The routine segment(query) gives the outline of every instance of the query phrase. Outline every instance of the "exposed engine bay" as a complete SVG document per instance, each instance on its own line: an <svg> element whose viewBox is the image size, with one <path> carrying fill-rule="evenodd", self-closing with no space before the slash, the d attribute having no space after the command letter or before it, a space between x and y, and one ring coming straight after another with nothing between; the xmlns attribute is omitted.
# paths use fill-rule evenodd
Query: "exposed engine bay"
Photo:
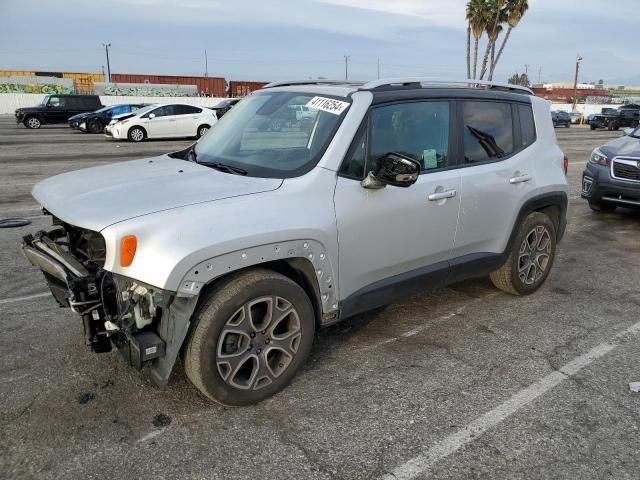
<svg viewBox="0 0 640 480"><path fill-rule="evenodd" d="M96 353L110 352L114 344L132 366L138 369L148 366L152 367L152 376L157 383L165 384L187 330L191 313L195 305L195 299L176 299L171 293L129 278L109 272L103 269L106 253L105 241L100 233L72 226L54 217L52 229L25 236L23 240L23 251L28 260L43 272L53 296L61 307L68 307L82 318L85 343Z"/></svg>

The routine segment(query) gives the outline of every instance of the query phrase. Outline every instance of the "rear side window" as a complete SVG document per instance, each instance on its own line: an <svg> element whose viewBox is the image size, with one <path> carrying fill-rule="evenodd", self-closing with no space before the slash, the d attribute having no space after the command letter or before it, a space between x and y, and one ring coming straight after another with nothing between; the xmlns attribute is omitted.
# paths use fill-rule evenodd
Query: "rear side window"
<svg viewBox="0 0 640 480"><path fill-rule="evenodd" d="M517 108L520 122L521 134L521 146L526 147L534 143L536 136L534 120L531 106L519 104L515 107Z"/></svg>
<svg viewBox="0 0 640 480"><path fill-rule="evenodd" d="M482 101L466 101L462 103L464 131L464 145L465 163L469 164L492 161L511 154L514 150L513 122L511 104L505 103Z"/></svg>
<svg viewBox="0 0 640 480"><path fill-rule="evenodd" d="M179 115L192 114L201 113L202 111L201 109L193 106L187 105L175 105L174 107L175 109L175 113L173 114Z"/></svg>

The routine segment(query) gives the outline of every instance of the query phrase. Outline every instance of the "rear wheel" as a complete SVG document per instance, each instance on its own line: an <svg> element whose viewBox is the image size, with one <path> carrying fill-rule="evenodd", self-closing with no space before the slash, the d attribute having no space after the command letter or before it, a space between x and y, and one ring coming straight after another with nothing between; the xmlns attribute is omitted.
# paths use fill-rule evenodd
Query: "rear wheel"
<svg viewBox="0 0 640 480"><path fill-rule="evenodd" d="M28 117L24 120L24 124L27 128L34 129L39 129L41 126L41 122L39 118L34 116L30 116L32 117Z"/></svg>
<svg viewBox="0 0 640 480"><path fill-rule="evenodd" d="M596 125L590 124L590 129L592 130L596 130Z"/></svg>
<svg viewBox="0 0 640 480"><path fill-rule="evenodd" d="M200 125L202 126L198 127L197 134L197 138L200 138L207 133L207 132L210 128L210 126L208 125Z"/></svg>
<svg viewBox="0 0 640 480"><path fill-rule="evenodd" d="M88 131L95 134L102 133L104 128L104 126L100 120L94 120L88 124Z"/></svg>
<svg viewBox="0 0 640 480"><path fill-rule="evenodd" d="M616 205L595 201L591 201L590 199L589 203L589 206L593 211L598 212L609 213L613 212L616 208Z"/></svg>
<svg viewBox="0 0 640 480"><path fill-rule="evenodd" d="M273 271L260 269L233 275L216 286L206 297L193 318L193 329L184 355L186 374L193 384L207 397L225 405L238 406L256 403L276 393L286 386L304 363L310 351L314 336L315 320L310 300L302 288L290 279Z"/></svg>
<svg viewBox="0 0 640 480"><path fill-rule="evenodd" d="M556 230L554 224L548 216L540 212L533 212L523 221L518 230L506 262L501 268L491 273L490 278L496 287L508 293L515 295L527 295L536 291L545 281L551 269L556 251Z"/></svg>
<svg viewBox="0 0 640 480"><path fill-rule="evenodd" d="M131 141L136 142L140 142L144 140L146 136L146 134L144 130L140 127L133 127L129 130L128 135L128 139Z"/></svg>

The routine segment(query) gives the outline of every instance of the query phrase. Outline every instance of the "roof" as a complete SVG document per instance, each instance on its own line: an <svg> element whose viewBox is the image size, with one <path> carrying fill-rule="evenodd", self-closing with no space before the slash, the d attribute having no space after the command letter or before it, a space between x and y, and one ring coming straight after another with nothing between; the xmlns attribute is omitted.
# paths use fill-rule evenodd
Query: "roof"
<svg viewBox="0 0 640 480"><path fill-rule="evenodd" d="M366 82L342 80L305 80L273 82L263 87L264 89L281 88L291 90L299 90L303 85L305 90L314 93L332 94L345 97L357 91L385 91L434 88L443 89L467 89L497 91L533 95L532 90L527 87L503 83L464 79L460 80L437 80L418 77L404 77L400 78L389 78Z"/></svg>

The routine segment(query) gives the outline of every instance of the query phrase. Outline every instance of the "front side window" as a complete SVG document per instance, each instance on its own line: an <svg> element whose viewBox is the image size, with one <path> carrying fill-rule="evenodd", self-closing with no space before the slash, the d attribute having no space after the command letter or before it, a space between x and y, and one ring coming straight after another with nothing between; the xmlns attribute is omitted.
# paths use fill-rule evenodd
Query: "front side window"
<svg viewBox="0 0 640 480"><path fill-rule="evenodd" d="M345 115L350 103L342 98L322 97L307 93L265 91L253 94L246 98L222 117L213 129L196 144L195 152L197 163L222 164L241 169L251 176L286 178L300 175L311 169L319 160ZM300 115L297 107L302 105L307 106L309 111L304 115Z"/></svg>
<svg viewBox="0 0 640 480"><path fill-rule="evenodd" d="M63 108L65 105L65 99L60 97L54 96L49 97L49 101L48 105L55 108Z"/></svg>
<svg viewBox="0 0 640 480"><path fill-rule="evenodd" d="M495 160L511 154L514 150L513 125L511 105L507 103L484 101L466 101L462 103L464 132L464 149L465 163L470 164Z"/></svg>
<svg viewBox="0 0 640 480"><path fill-rule="evenodd" d="M159 117L163 117L167 116L174 115L174 105L164 105L166 106L159 107L151 111L147 114L144 116L146 117L152 113L154 114L156 118Z"/></svg>
<svg viewBox="0 0 640 480"><path fill-rule="evenodd" d="M449 103L445 101L424 101L395 104L374 108L371 112L369 120L368 140L365 139L365 128L352 148L350 155L343 165L341 172L348 176L361 178L369 172L377 169L382 159L387 153L397 153L413 159L420 163L422 172L450 166L449 145Z"/></svg>

